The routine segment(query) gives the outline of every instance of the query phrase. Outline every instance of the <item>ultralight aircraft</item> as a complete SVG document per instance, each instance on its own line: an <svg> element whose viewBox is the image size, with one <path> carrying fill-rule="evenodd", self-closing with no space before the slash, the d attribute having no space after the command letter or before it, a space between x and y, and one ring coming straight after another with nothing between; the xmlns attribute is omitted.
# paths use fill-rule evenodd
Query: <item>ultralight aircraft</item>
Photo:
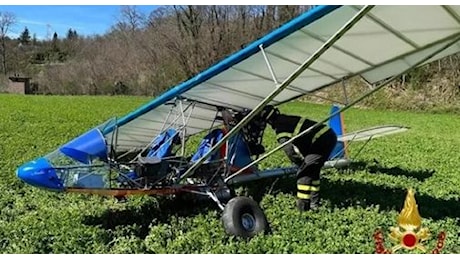
<svg viewBox="0 0 460 260"><path fill-rule="evenodd" d="M345 154L350 141L368 141L376 137L408 130L400 126L382 126L347 134L343 132L341 113L414 68L456 53L460 50L460 6L386 6L317 6L191 78L171 88L156 98L123 117L110 119L56 149L49 154L26 163L17 169L17 176L28 184L55 191L96 194L120 197L132 195L179 195L185 193L212 199L223 211L222 220L225 229L229 234L250 237L267 230L268 224L264 213L254 200L243 196L235 196L234 185L261 179L295 174L297 167L280 167L272 169L259 169L259 163L300 136L308 133L320 124L328 123L339 136L339 143L324 167L346 167L351 161ZM353 77L360 77L369 87L369 91L355 100L335 101L344 105L333 107L329 116L270 151L264 151L262 137L266 124L258 114L267 105L277 106L342 82L345 96L348 88L346 81ZM200 134L206 134L192 155L185 155L187 139Z"/></svg>

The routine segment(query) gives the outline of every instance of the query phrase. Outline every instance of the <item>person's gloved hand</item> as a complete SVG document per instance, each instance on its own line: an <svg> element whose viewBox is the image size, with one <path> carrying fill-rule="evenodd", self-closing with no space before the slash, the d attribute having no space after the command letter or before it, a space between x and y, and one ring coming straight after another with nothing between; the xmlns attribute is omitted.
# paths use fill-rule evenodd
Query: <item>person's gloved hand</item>
<svg viewBox="0 0 460 260"><path fill-rule="evenodd" d="M300 166L303 162L304 157L303 156L300 152L298 148L292 143L289 144L283 147L283 149L290 160L290 161L298 166ZM283 137L278 139L278 142L281 144L289 140L289 138L287 137Z"/></svg>

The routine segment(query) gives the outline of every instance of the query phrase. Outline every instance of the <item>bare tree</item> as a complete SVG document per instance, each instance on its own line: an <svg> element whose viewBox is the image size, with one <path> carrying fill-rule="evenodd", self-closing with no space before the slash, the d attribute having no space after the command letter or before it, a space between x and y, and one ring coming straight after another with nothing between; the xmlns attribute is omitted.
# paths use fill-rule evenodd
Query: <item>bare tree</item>
<svg viewBox="0 0 460 260"><path fill-rule="evenodd" d="M197 73L204 67L203 60L205 56L203 52L203 47L200 43L202 42L202 38L204 18L205 6L190 6L174 6L178 31L182 41L178 41L170 42L167 46L177 58L180 62L187 76L189 77Z"/></svg>
<svg viewBox="0 0 460 260"><path fill-rule="evenodd" d="M16 15L10 12L1 12L0 10L0 42L1 48L0 52L1 52L3 72L6 76L7 73L6 56L7 53L6 48L7 33L9 32L11 26L15 24L16 22Z"/></svg>
<svg viewBox="0 0 460 260"><path fill-rule="evenodd" d="M145 15L136 8L136 6L122 6L121 8L119 22L118 20L117 27L120 29L125 30L123 29L127 29L132 32L133 32L139 29L143 26L146 21L146 19Z"/></svg>

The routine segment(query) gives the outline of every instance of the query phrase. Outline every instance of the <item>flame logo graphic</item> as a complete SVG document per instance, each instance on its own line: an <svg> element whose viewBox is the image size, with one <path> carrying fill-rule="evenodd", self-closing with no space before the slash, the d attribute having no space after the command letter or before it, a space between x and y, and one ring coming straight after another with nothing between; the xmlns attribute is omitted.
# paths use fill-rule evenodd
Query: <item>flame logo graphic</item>
<svg viewBox="0 0 460 260"><path fill-rule="evenodd" d="M419 243L428 239L430 236L429 230L426 228L420 228L421 226L422 219L419 213L415 198L415 194L414 189L410 188L407 193L403 208L398 218L398 227L391 227L390 231L391 229L390 238L395 241L400 243L393 247L391 251L395 251L401 248L410 249L417 248L424 252L427 250Z"/></svg>
<svg viewBox="0 0 460 260"><path fill-rule="evenodd" d="M415 198L415 194L413 189L409 189L405 199L404 206L398 218L398 225L403 229L412 231L418 229L421 225L422 219L419 213Z"/></svg>
<svg viewBox="0 0 460 260"><path fill-rule="evenodd" d="M390 227L391 232L389 236L392 240L398 243L391 250L385 249L384 245L383 234L381 230L377 230L374 235L374 239L376 243L376 253L392 253L402 248L411 250L417 248L423 252L427 251L421 243L425 241L431 236L428 228L422 228L422 219L419 213L417 204L415 198L415 192L411 187L407 193L403 208L400 213L397 219L398 225L397 227ZM436 248L431 253L439 253L443 247L446 236L445 231L438 234L438 242Z"/></svg>

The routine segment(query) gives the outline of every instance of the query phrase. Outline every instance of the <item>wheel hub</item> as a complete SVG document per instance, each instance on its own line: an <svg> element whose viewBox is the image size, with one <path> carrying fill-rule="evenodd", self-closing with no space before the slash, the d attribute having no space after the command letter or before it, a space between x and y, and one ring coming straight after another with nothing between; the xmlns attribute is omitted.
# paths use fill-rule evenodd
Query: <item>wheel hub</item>
<svg viewBox="0 0 460 260"><path fill-rule="evenodd" d="M241 222L244 229L248 231L253 231L255 227L255 217L248 213L244 213L241 217Z"/></svg>

